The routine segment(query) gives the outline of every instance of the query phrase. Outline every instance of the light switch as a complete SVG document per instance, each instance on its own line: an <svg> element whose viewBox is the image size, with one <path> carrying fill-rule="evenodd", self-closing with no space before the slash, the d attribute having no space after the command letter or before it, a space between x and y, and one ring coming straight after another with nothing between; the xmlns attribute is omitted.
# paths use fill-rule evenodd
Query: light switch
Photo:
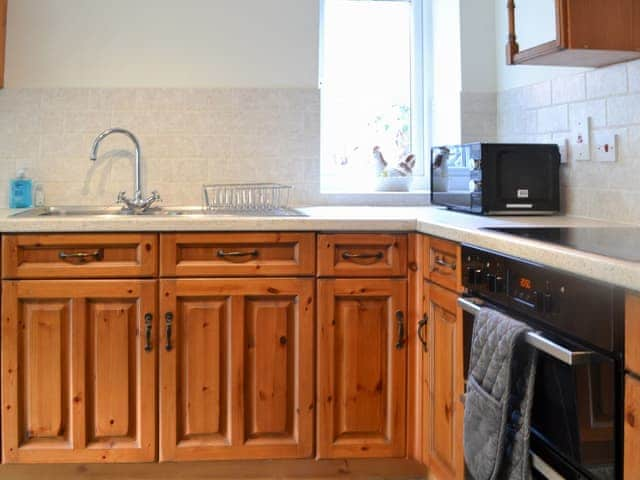
<svg viewBox="0 0 640 480"><path fill-rule="evenodd" d="M618 148L617 135L609 132L594 132L594 145L595 161L604 162L616 162L617 158L617 152Z"/></svg>

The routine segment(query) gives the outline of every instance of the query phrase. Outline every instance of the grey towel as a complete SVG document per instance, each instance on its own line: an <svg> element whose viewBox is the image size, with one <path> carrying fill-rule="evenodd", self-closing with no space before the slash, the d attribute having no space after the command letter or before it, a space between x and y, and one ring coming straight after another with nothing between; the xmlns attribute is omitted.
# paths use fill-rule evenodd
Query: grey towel
<svg viewBox="0 0 640 480"><path fill-rule="evenodd" d="M476 317L474 325L464 415L464 453L467 470L474 480L524 480L531 477L529 454L530 417L536 366L537 351L524 341L524 335L531 330L528 326L496 311L483 308Z"/></svg>

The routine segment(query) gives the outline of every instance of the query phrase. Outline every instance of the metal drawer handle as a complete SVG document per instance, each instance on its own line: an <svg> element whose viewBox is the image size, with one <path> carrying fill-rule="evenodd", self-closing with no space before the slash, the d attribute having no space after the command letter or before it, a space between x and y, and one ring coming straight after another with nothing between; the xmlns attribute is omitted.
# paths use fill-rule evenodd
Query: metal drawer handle
<svg viewBox="0 0 640 480"><path fill-rule="evenodd" d="M435 264L455 271L457 267L457 265L455 262L451 263L446 261L442 256L436 256L435 260Z"/></svg>
<svg viewBox="0 0 640 480"><path fill-rule="evenodd" d="M572 351L560 345L545 337L540 332L528 332L525 339L527 343L542 352L569 366L581 365L589 362L591 356L591 352L585 351ZM480 312L483 302L480 300L471 300L460 297L457 301L458 306L464 311L475 316Z"/></svg>
<svg viewBox="0 0 640 480"><path fill-rule="evenodd" d="M218 250L217 252L217 256L221 258L233 258L249 256L252 257L257 257L259 254L258 250L243 252L238 251L226 252L223 250Z"/></svg>
<svg viewBox="0 0 640 480"><path fill-rule="evenodd" d="M362 254L358 254L352 253L347 251L342 254L342 258L345 260L362 259L374 259L381 260L384 256L384 252L378 252L374 254L368 254L364 253Z"/></svg>
<svg viewBox="0 0 640 480"><path fill-rule="evenodd" d="M144 316L145 324L145 346L144 348L145 352L150 352L153 350L152 339L152 318L153 320L152 314L148 313Z"/></svg>
<svg viewBox="0 0 640 480"><path fill-rule="evenodd" d="M397 311L396 313L397 327L398 331L397 332L397 338L396 349L402 349L405 344L404 315L402 311Z"/></svg>
<svg viewBox="0 0 640 480"><path fill-rule="evenodd" d="M166 341L165 350L168 352L172 351L173 348L172 343L172 333L173 315L170 311L165 314L166 337Z"/></svg>
<svg viewBox="0 0 640 480"><path fill-rule="evenodd" d="M417 331L419 339L422 344L423 350L426 353L428 350L426 338L424 337L423 332L428 322L428 316L426 313L423 318L418 322L418 331Z"/></svg>
<svg viewBox="0 0 640 480"><path fill-rule="evenodd" d="M63 251L59 252L58 256L61 260L65 261L72 260L77 260L83 263L88 261L92 259L96 261L101 261L104 257L103 249L99 249L93 252L81 252L67 253Z"/></svg>

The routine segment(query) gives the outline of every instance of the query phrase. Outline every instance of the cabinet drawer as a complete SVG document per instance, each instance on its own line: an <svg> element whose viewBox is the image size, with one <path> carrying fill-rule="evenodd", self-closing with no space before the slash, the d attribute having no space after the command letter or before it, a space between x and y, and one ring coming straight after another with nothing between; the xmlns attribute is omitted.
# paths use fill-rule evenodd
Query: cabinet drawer
<svg viewBox="0 0 640 480"><path fill-rule="evenodd" d="M321 277L380 277L405 276L407 272L407 235L367 234L326 234L318 236L318 272Z"/></svg>
<svg viewBox="0 0 640 480"><path fill-rule="evenodd" d="M153 277L157 272L157 235L153 234L27 234L23 235L5 235L2 239L2 253L3 257L2 276L6 279L65 278Z"/></svg>
<svg viewBox="0 0 640 480"><path fill-rule="evenodd" d="M461 292L462 290L460 268L461 270L460 246L454 242L433 237L425 237L425 245L423 250L426 258L424 260L426 266L425 271L425 277L436 284L451 290Z"/></svg>
<svg viewBox="0 0 640 480"><path fill-rule="evenodd" d="M165 277L240 276L303 276L315 274L314 233L228 233L218 234L196 233L161 234L161 275Z"/></svg>

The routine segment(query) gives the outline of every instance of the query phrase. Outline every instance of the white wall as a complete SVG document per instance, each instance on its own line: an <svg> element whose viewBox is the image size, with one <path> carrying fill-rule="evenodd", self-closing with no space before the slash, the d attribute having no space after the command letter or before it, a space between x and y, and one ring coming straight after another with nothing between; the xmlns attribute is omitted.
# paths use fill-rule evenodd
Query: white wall
<svg viewBox="0 0 640 480"><path fill-rule="evenodd" d="M495 0L496 36L496 42L497 90L502 91L517 87L538 83L561 76L575 74L584 71L588 69L564 67L532 66L508 66L506 63L506 46L508 38L508 20L507 9L505 0ZM544 10L539 10L538 16L532 15L529 21L531 25L535 25L543 21L545 16Z"/></svg>
<svg viewBox="0 0 640 480"><path fill-rule="evenodd" d="M11 0L9 4L6 77L7 87L295 87L312 88L317 86L318 68L318 28L319 0Z"/></svg>
<svg viewBox="0 0 640 480"><path fill-rule="evenodd" d="M496 92L496 66L495 37L496 21L493 6L494 0L460 0L460 18L462 85L462 91L467 92Z"/></svg>

